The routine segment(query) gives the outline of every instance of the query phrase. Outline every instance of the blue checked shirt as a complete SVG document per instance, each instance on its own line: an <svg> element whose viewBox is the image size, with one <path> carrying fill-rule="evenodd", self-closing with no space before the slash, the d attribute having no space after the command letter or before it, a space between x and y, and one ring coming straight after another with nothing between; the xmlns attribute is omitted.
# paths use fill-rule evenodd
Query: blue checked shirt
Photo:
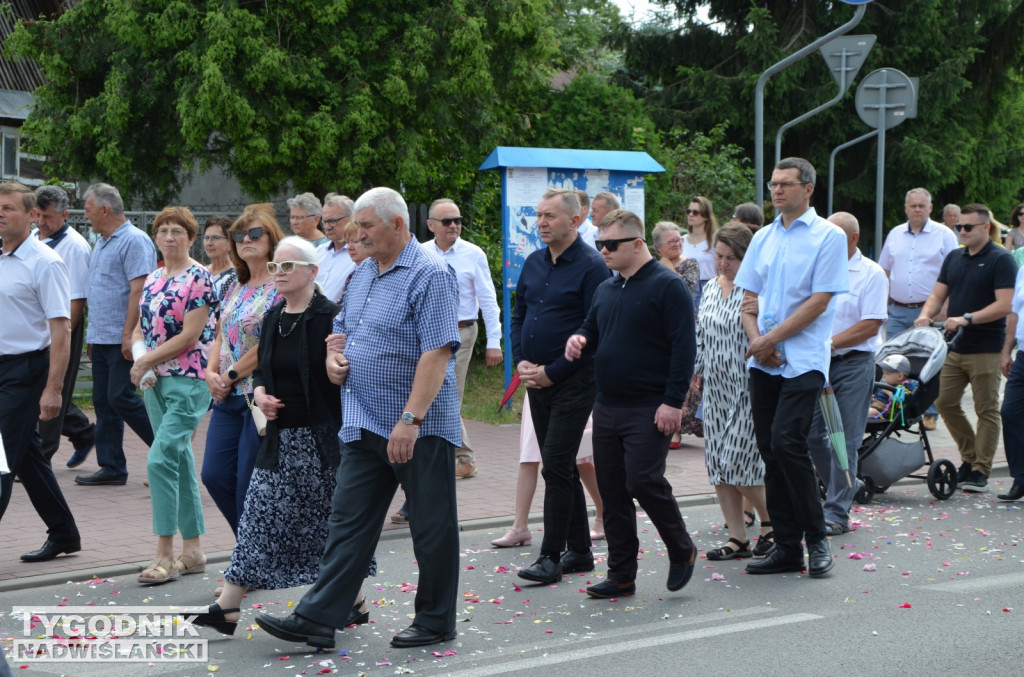
<svg viewBox="0 0 1024 677"><path fill-rule="evenodd" d="M362 428L388 439L404 410L411 392L417 365L423 353L445 346L451 350L442 387L424 417L418 436L440 436L457 447L461 445L460 411L454 370L455 354L460 345L457 315L459 297L455 274L438 256L423 250L413 237L390 269L380 274L377 260L368 259L355 271L344 296L341 310L334 322L334 332L347 334L345 353L351 366L342 393L343 424L339 437L345 442L360 440Z"/></svg>
<svg viewBox="0 0 1024 677"><path fill-rule="evenodd" d="M90 344L111 345L120 345L127 314L131 280L146 276L157 268L156 248L147 234L127 221L107 238L99 237L89 261L89 285L87 291L87 302L89 313L86 342Z"/></svg>

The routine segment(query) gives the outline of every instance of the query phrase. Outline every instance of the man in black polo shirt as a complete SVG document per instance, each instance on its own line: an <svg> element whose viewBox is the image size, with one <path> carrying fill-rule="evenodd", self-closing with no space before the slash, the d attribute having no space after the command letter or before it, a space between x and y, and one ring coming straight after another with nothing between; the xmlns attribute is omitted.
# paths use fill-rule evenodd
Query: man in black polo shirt
<svg viewBox="0 0 1024 677"><path fill-rule="evenodd" d="M920 327L929 324L948 296L949 304L945 329L951 333L963 326L964 333L949 352L940 376L940 390L936 406L957 445L963 462L958 472L958 482L968 491L985 492L1000 433L999 389L1001 374L1000 352L1005 338L1005 318L1011 309L1017 267L1011 255L989 239L990 212L986 206L975 203L963 207L956 228L964 246L948 254L943 263L936 283L915 324ZM978 421L976 433L964 413L960 400L968 383L971 387Z"/></svg>
<svg viewBox="0 0 1024 677"><path fill-rule="evenodd" d="M565 358L574 361L594 354L597 396L594 412L593 446L609 550L607 579L586 589L593 598L611 598L635 593L638 541L634 497L657 529L669 555L668 590L677 591L688 583L694 568L696 548L688 534L670 483L664 477L671 436L680 428L682 406L693 371L696 349L693 299L679 276L654 260L645 242L643 222L632 212L617 209L603 217L596 244L609 268L621 274L599 286L585 323L566 345Z"/></svg>
<svg viewBox="0 0 1024 677"><path fill-rule="evenodd" d="M526 387L533 421L541 453L545 486L544 509L544 536L538 561L519 572L519 578L548 584L560 581L563 573L594 570L585 500L575 459L595 397L593 363L591 359L567 361L564 354L567 338L583 323L598 285L610 275L600 255L577 236L581 207L577 196L570 190L550 190L543 196L537 209L537 229L547 247L533 252L525 261L518 281L516 302L511 324L512 353L522 382Z"/></svg>

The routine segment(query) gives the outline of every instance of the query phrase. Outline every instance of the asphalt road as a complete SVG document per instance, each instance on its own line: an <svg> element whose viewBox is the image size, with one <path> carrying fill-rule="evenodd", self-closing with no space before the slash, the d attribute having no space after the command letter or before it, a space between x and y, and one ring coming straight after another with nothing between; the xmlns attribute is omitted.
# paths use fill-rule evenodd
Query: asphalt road
<svg viewBox="0 0 1024 677"><path fill-rule="evenodd" d="M745 576L742 561L712 563L701 559L693 580L682 592L670 593L663 587L668 561L652 527L639 517L643 530L638 595L613 601L594 601L581 592L588 583L602 579L602 561L594 574L571 575L557 586L528 586L514 572L534 561L537 547L494 550L486 544L505 530L464 532L457 641L417 650L392 650L388 638L410 622L417 574L409 538L382 541L378 554L381 574L366 584L373 597L372 624L337 634L337 650L319 653L272 638L251 623L258 610L282 615L301 597L302 589L252 592L246 600L242 625L233 639L203 628L210 656L203 663L49 663L8 658L15 674L96 676L177 675L233 675L398 674L475 676L554 673L569 675L875 675L1022 674L1024 595L1024 506L996 502L994 494L1009 487L1007 478L993 478L991 494L957 494L946 502L935 501L921 482L895 486L853 515L860 529L831 541L837 562L831 577L813 580L802 574ZM17 605L125 605L206 604L219 577L213 566L205 575L189 576L161 587L140 588L131 577L94 581L71 580L64 584L0 593L0 638L6 652L22 634L22 619L10 612ZM702 551L718 545L721 516L716 505L684 507L684 516ZM596 554L606 554L604 543L597 543Z"/></svg>

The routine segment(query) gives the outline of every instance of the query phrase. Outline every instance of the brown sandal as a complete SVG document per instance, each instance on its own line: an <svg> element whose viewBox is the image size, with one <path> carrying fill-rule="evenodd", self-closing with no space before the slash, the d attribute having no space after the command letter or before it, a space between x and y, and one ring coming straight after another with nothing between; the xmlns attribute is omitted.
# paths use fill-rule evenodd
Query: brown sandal
<svg viewBox="0 0 1024 677"><path fill-rule="evenodd" d="M172 561L167 560L159 561L154 560L138 576L137 581L143 585L157 585L166 583L175 580L179 577L179 571Z"/></svg>

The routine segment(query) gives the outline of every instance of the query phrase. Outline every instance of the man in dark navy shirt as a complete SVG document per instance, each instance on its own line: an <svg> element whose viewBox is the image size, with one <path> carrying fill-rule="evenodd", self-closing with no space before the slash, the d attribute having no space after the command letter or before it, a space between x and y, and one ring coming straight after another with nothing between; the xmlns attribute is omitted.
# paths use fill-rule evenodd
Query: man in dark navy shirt
<svg viewBox="0 0 1024 677"><path fill-rule="evenodd" d="M644 239L644 226L638 215L618 209L603 217L596 244L609 268L621 274L599 286L585 324L567 341L565 357L572 362L594 354L597 395L594 410L593 446L609 550L607 580L586 589L591 598L609 598L634 594L639 544L633 498L637 499L662 538L669 556L668 590L677 591L687 584L693 572L696 549L687 531L671 486L664 476L671 435L680 429L683 402L693 371L696 347L692 297L680 277L653 259Z"/></svg>
<svg viewBox="0 0 1024 677"><path fill-rule="evenodd" d="M594 570L585 500L575 460L595 395L592 359L568 361L563 354L568 337L583 323L598 285L610 275L600 255L577 236L581 208L577 196L570 190L550 190L543 196L537 209L537 228L546 247L531 254L525 261L517 287L517 297L511 325L512 352L522 383L526 386L534 425L541 453L545 486L544 511L544 537L538 561L519 572L519 578L549 584L561 581L562 574Z"/></svg>
<svg viewBox="0 0 1024 677"><path fill-rule="evenodd" d="M999 395L1001 372L1001 352L1005 338L1006 318L1011 309L1017 270L1012 256L989 238L990 212L983 204L971 204L962 208L956 228L964 245L946 256L933 289L914 325L927 327L948 297L949 301L945 330L952 333L963 326L963 335L952 345L940 374L940 392L935 404L958 448L963 461L958 474L958 481L968 492L987 492L988 479L999 438L1001 425ZM978 421L976 432L964 414L961 399L968 382L971 386Z"/></svg>

